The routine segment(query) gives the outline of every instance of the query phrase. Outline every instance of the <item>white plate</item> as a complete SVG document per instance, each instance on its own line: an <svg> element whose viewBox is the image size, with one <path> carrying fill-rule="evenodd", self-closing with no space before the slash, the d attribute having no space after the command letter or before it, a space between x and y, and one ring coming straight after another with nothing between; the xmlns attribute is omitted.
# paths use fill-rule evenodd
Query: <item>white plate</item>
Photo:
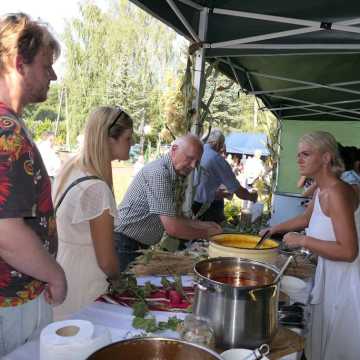
<svg viewBox="0 0 360 360"><path fill-rule="evenodd" d="M224 351L226 352L221 353L221 357L225 360L252 360L256 359L255 355L253 355L253 351L248 349L238 348L236 349L232 349ZM269 360L266 356L262 356L262 360Z"/></svg>

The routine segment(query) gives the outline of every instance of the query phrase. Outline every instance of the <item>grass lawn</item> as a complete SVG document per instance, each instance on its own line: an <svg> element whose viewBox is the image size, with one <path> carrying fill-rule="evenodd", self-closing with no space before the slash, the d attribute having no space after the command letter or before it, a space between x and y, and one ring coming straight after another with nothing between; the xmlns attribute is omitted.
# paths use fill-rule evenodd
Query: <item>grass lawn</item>
<svg viewBox="0 0 360 360"><path fill-rule="evenodd" d="M133 164L130 164L122 162L112 162L113 176L113 184L116 202L117 206L119 204L127 190L127 189L133 178L132 176L133 172Z"/></svg>

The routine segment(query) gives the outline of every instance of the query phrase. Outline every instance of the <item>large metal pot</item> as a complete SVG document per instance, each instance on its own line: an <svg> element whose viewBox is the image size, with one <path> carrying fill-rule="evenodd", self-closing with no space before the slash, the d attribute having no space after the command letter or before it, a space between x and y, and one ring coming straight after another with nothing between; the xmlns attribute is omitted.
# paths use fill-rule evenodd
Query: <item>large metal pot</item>
<svg viewBox="0 0 360 360"><path fill-rule="evenodd" d="M274 266L256 261L245 259L220 257L204 260L195 264L194 271L196 275L196 287L193 308L193 313L208 320L213 328L217 347L224 349L240 347L254 348L264 343L269 343L276 332L278 327L278 308L279 284L273 282L279 270Z"/></svg>
<svg viewBox="0 0 360 360"><path fill-rule="evenodd" d="M246 234L224 233L210 237L209 252L209 257L235 257L265 262L275 264L278 258L279 250L279 243L272 239L267 239L260 248L254 249L260 238L260 236Z"/></svg>
<svg viewBox="0 0 360 360"><path fill-rule="evenodd" d="M179 340L156 337L146 337L142 338L136 338L123 340L107 346L97 351L87 359L90 360L158 360L222 360L221 356L209 349L200 345Z"/></svg>

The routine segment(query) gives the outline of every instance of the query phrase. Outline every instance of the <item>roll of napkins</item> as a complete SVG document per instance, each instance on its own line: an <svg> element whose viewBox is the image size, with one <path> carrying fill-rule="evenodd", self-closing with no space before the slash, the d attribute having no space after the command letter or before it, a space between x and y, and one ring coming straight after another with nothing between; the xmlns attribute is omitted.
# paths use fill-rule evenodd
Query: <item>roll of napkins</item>
<svg viewBox="0 0 360 360"><path fill-rule="evenodd" d="M43 329L40 336L40 360L84 360L98 349L111 343L111 336L109 330L105 327L97 325L93 325L90 321L82 320L66 320L52 323Z"/></svg>

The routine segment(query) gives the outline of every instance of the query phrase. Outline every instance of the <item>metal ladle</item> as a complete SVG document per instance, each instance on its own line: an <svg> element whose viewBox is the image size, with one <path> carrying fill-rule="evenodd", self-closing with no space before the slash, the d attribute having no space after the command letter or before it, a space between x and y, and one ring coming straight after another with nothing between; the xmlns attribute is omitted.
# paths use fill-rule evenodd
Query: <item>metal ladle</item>
<svg viewBox="0 0 360 360"><path fill-rule="evenodd" d="M277 283L280 279L287 268L290 262L294 259L292 255L291 255L286 261L277 275L273 282L273 283Z"/></svg>

